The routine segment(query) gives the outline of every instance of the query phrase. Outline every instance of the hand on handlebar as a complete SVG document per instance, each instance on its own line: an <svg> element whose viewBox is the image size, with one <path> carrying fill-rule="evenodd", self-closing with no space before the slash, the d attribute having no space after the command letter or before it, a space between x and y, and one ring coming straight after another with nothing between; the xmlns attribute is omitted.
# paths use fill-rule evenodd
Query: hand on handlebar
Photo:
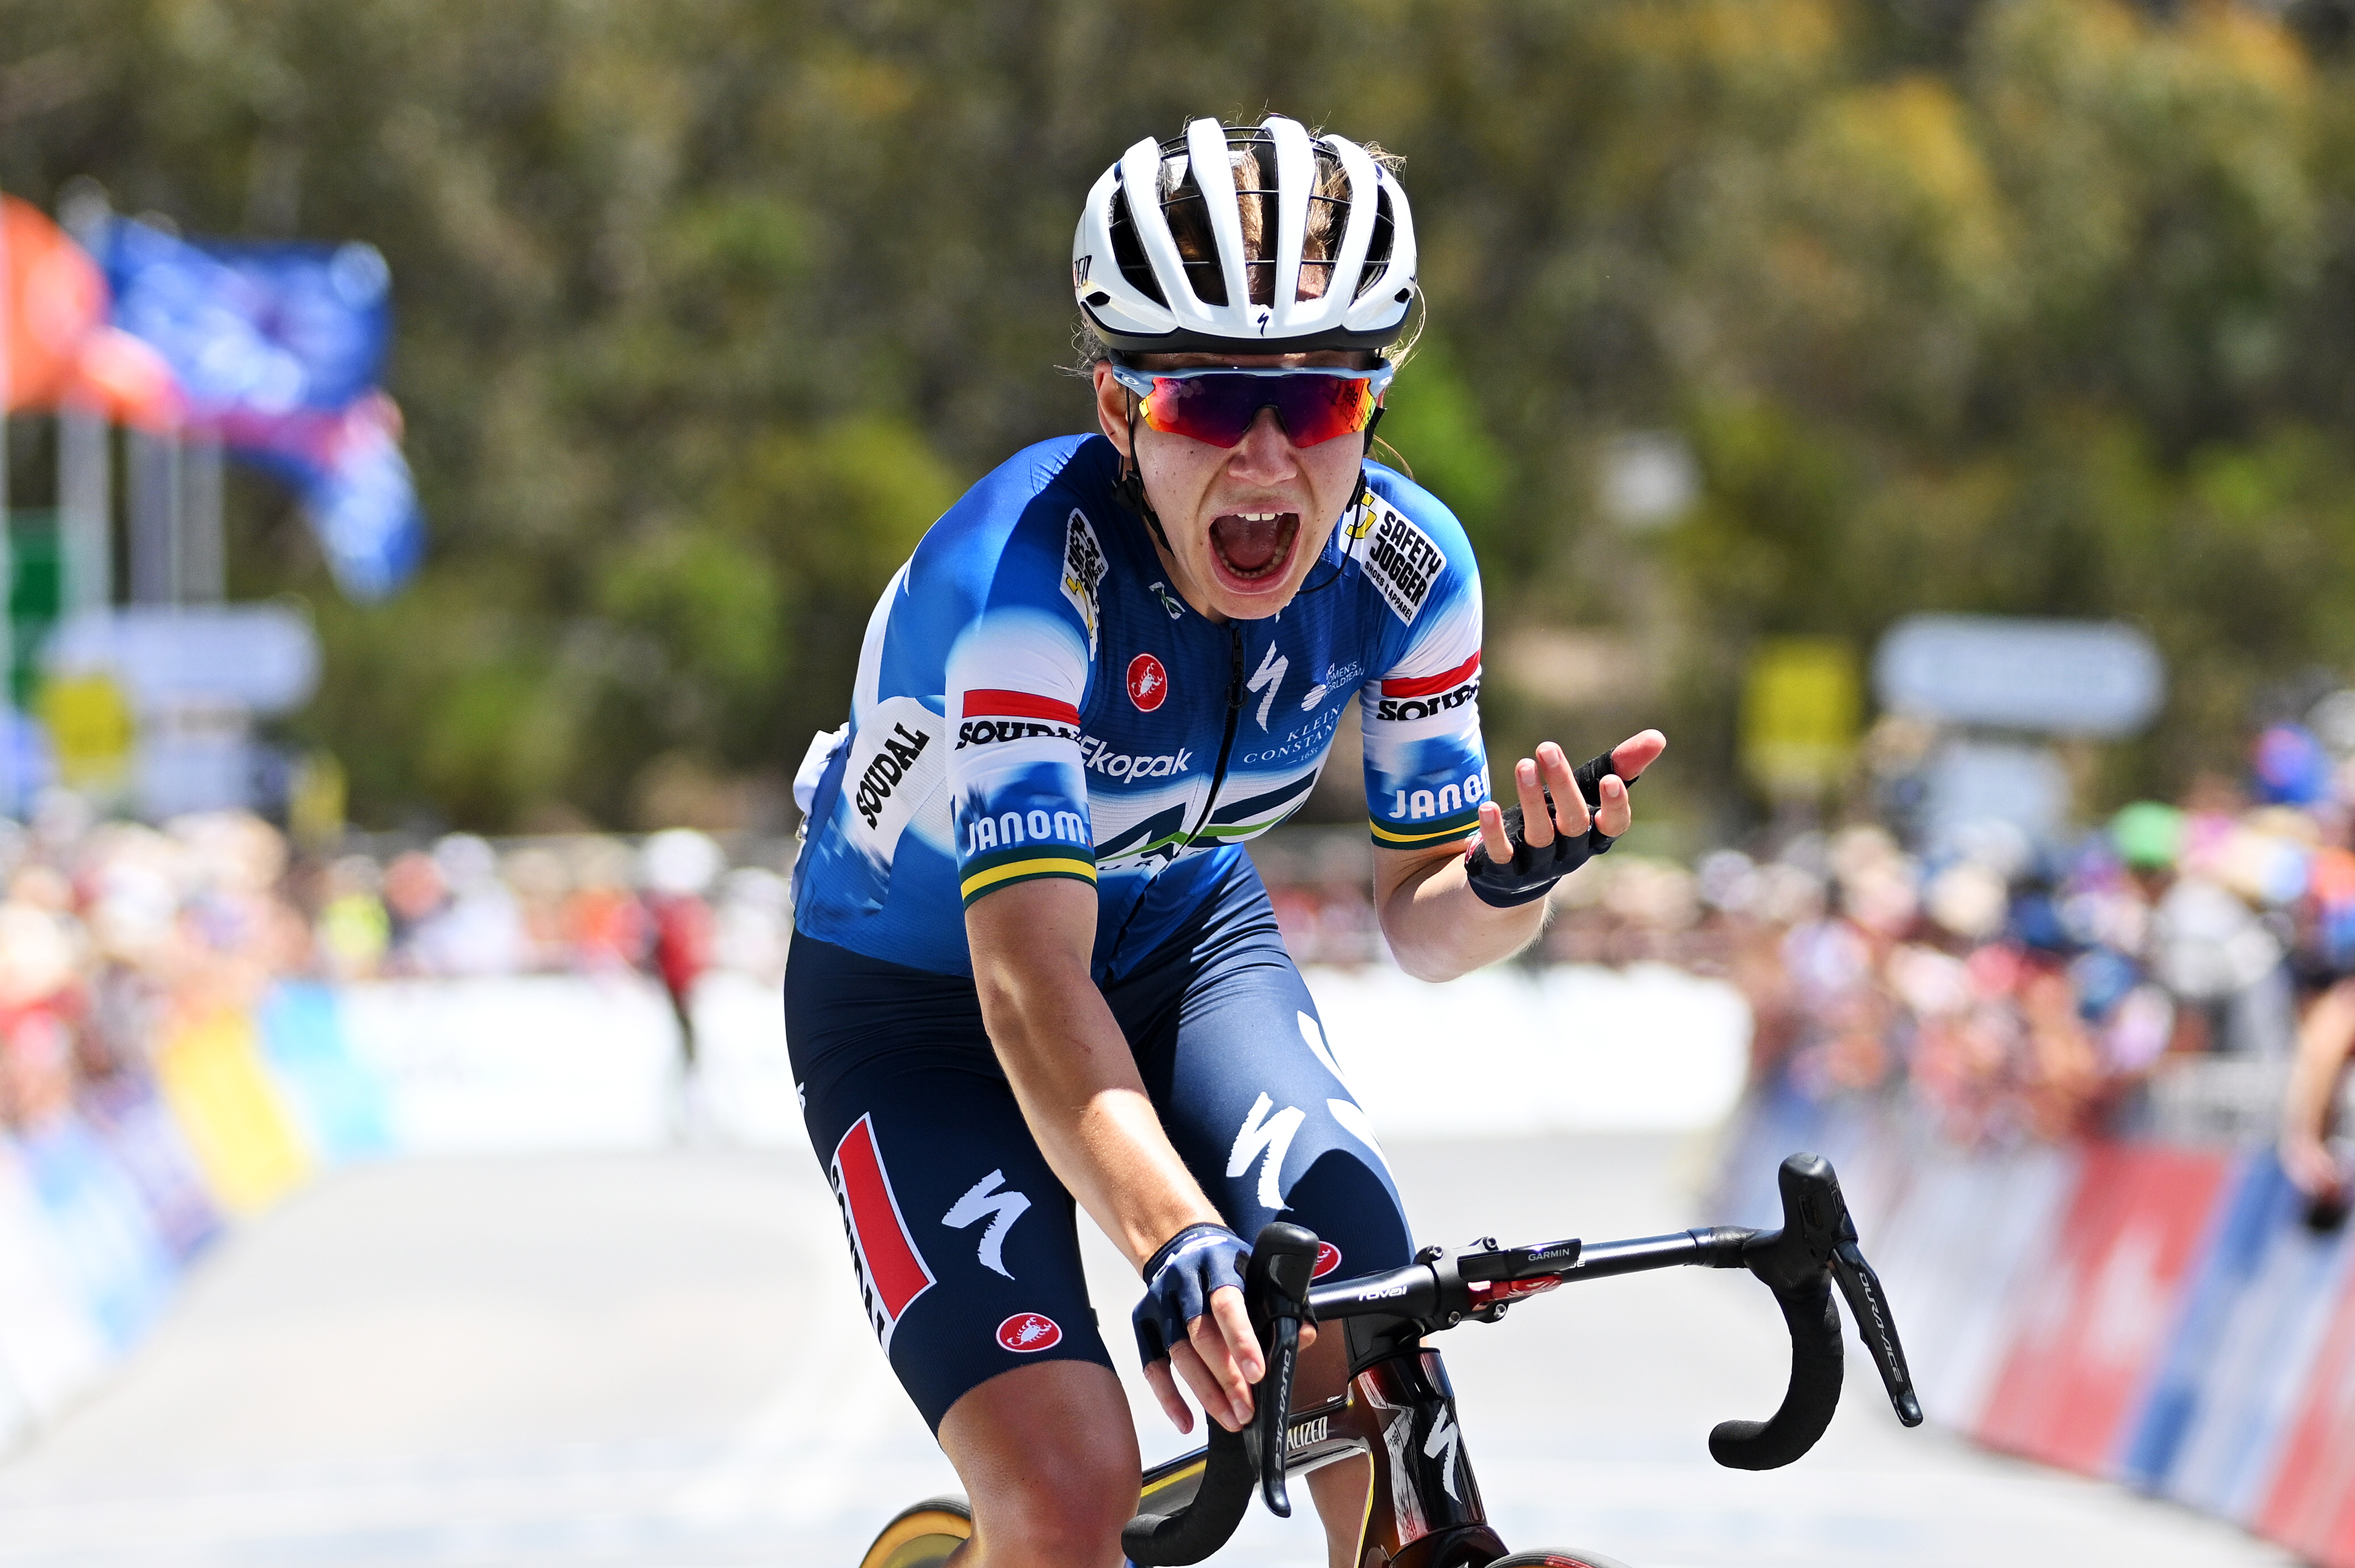
<svg viewBox="0 0 2355 1568"><path fill-rule="evenodd" d="M1167 1358L1145 1364L1146 1378L1167 1415L1180 1433L1191 1433L1194 1419L1172 1376L1173 1365L1213 1420L1229 1432L1241 1431L1250 1422L1255 1406L1252 1389L1266 1375L1265 1360L1249 1324L1241 1290L1227 1286L1212 1296L1211 1311L1189 1324L1189 1341L1177 1345ZM1303 1323L1298 1342L1304 1350L1316 1341L1316 1326Z"/></svg>
<svg viewBox="0 0 2355 1568"><path fill-rule="evenodd" d="M1209 1416L1228 1431L1239 1431L1250 1422L1253 1408L1252 1387L1266 1375L1266 1360L1246 1308L1241 1272L1250 1248L1230 1230L1208 1223L1187 1227L1158 1249L1143 1271L1146 1290L1132 1316L1146 1380L1173 1424L1182 1433L1192 1431L1192 1414L1176 1385L1181 1376ZM1301 1344L1313 1343L1314 1328L1304 1325Z"/></svg>

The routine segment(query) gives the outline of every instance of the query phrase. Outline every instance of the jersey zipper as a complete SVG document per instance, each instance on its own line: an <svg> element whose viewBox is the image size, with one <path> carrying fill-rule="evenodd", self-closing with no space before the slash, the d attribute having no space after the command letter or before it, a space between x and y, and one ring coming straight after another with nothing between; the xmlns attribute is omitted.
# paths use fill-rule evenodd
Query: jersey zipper
<svg viewBox="0 0 2355 1568"><path fill-rule="evenodd" d="M1188 834L1181 849L1190 849L1209 823L1228 764L1238 729L1244 693L1244 660L1239 625L1230 621L1231 671L1224 731L1209 790L1202 815Z"/></svg>
<svg viewBox="0 0 2355 1568"><path fill-rule="evenodd" d="M1239 626L1230 622L1231 670L1225 728L1208 799L1201 816L1178 849L1181 852L1191 848L1208 823L1221 785L1238 729L1244 693L1243 656ZM1129 928L1147 900L1151 878L1147 887L1139 889L1108 950L1107 975L1116 966ZM1154 880L1176 859L1175 856L1156 866L1152 875Z"/></svg>

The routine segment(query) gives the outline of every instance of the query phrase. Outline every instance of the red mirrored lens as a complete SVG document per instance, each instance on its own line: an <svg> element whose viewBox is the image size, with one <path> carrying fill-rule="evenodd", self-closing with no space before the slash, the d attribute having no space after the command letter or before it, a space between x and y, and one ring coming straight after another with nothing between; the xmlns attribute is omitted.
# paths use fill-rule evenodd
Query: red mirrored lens
<svg viewBox="0 0 2355 1568"><path fill-rule="evenodd" d="M1377 401L1370 379L1306 371L1279 377L1217 374L1157 378L1141 410L1150 428L1230 448L1239 443L1263 407L1273 407L1294 444L1305 447L1365 430Z"/></svg>

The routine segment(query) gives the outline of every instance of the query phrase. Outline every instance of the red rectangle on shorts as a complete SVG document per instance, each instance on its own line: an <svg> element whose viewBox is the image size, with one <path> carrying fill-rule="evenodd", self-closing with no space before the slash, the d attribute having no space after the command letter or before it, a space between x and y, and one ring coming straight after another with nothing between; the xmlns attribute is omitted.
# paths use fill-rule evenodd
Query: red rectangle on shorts
<svg viewBox="0 0 2355 1568"><path fill-rule="evenodd" d="M1078 725L1081 715L1072 704L1028 693L1005 689L983 688L965 692L961 717L1018 717Z"/></svg>
<svg viewBox="0 0 2355 1568"><path fill-rule="evenodd" d="M878 1307L894 1323L911 1301L935 1282L908 1233L879 1156L870 1116L863 1116L844 1135L833 1156L840 1192L848 1211L860 1260Z"/></svg>
<svg viewBox="0 0 2355 1568"><path fill-rule="evenodd" d="M1409 698L1433 695L1447 691L1469 679L1478 669L1481 656L1476 651L1467 661L1453 669L1434 676L1402 679L1385 679L1380 684L1382 696Z"/></svg>

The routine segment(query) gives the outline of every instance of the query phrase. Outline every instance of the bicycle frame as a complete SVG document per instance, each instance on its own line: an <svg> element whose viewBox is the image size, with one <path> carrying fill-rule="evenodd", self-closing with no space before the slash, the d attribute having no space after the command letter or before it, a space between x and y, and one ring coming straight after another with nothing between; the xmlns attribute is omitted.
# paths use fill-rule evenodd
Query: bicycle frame
<svg viewBox="0 0 2355 1568"><path fill-rule="evenodd" d="M1394 1349L1354 1371L1345 1392L1318 1405L1292 1413L1287 1430L1285 1474L1295 1477L1362 1455L1372 1462L1367 1503L1355 1558L1365 1568L1439 1568L1466 1552L1474 1563L1505 1555L1506 1545L1491 1531L1456 1418L1454 1392L1436 1349ZM1207 1466L1207 1449L1179 1456L1146 1472L1140 1511L1169 1512L1192 1503Z"/></svg>

